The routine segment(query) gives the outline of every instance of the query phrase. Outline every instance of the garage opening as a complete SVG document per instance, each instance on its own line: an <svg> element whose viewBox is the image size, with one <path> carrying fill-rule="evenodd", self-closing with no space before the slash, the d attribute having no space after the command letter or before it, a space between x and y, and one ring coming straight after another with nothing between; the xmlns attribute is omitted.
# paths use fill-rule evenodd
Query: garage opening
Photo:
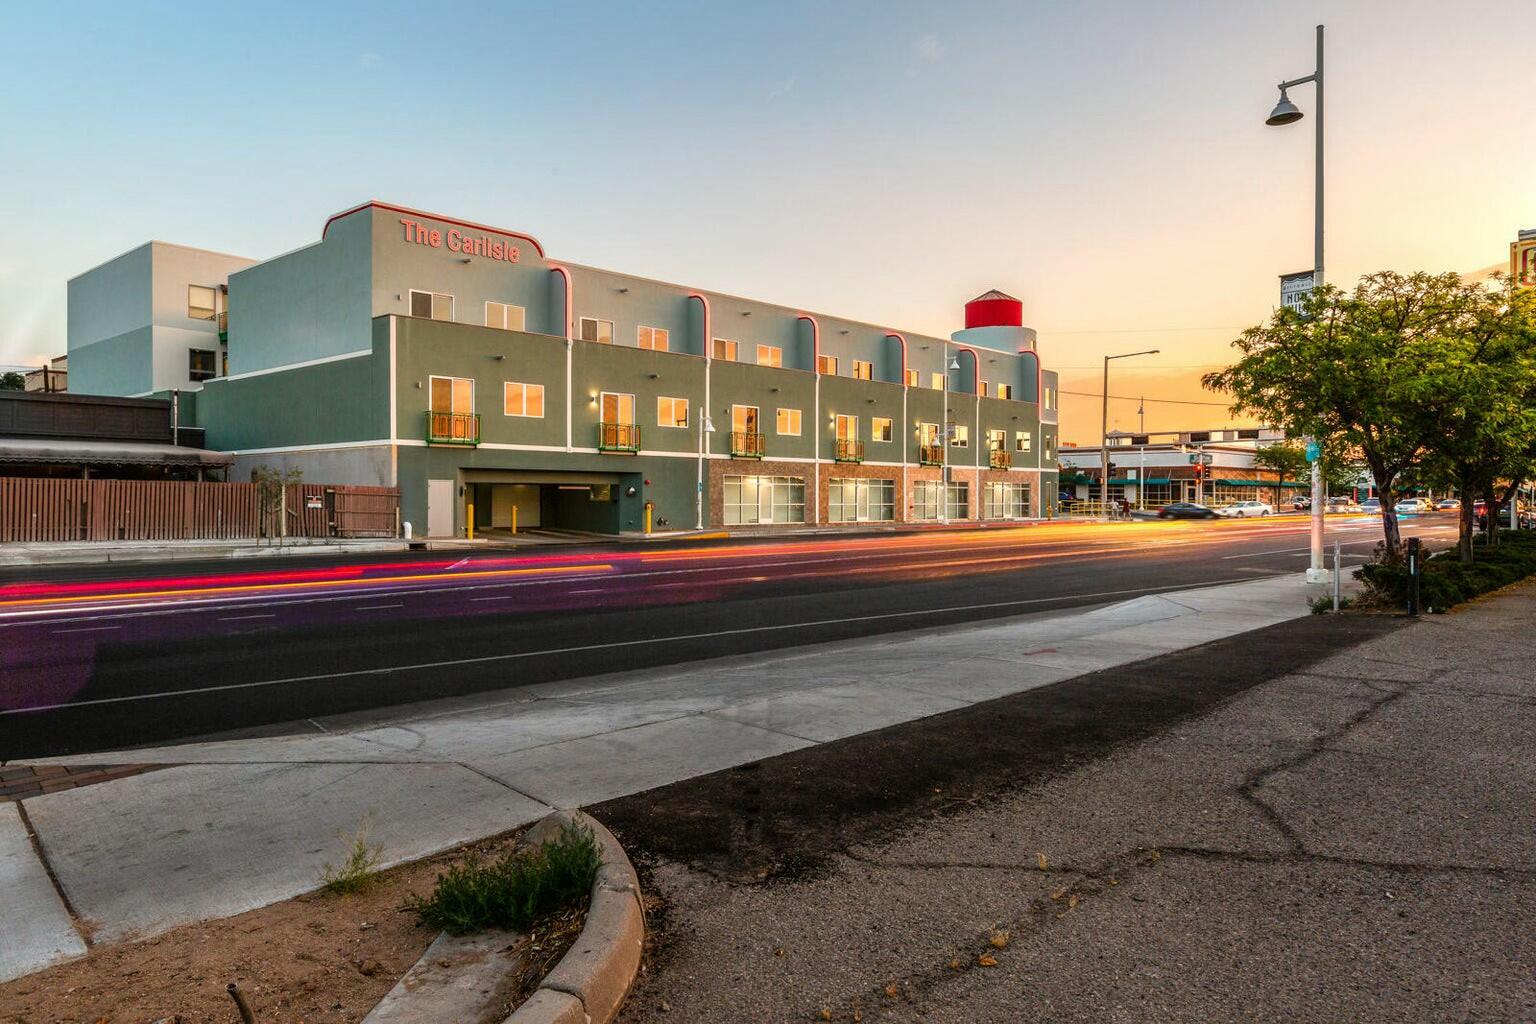
<svg viewBox="0 0 1536 1024"><path fill-rule="evenodd" d="M474 501L476 534L489 536L524 532L562 532L615 534L621 531L621 500L626 487L639 485L626 482L626 474L597 474L476 470L465 472L466 499Z"/></svg>

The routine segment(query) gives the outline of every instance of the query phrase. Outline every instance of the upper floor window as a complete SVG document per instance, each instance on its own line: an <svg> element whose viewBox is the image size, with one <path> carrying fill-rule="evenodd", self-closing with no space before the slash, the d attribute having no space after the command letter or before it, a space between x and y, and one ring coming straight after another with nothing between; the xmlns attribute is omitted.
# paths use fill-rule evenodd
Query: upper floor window
<svg viewBox="0 0 1536 1024"><path fill-rule="evenodd" d="M855 416L838 414L835 419L837 441L858 441L858 418Z"/></svg>
<svg viewBox="0 0 1536 1024"><path fill-rule="evenodd" d="M1025 431L1015 432L1015 450L1019 452L1028 452L1031 450L1032 438L1031 432Z"/></svg>
<svg viewBox="0 0 1536 1024"><path fill-rule="evenodd" d="M978 395L981 397L988 397L989 382L985 380L980 380L978 384Z"/></svg>
<svg viewBox="0 0 1536 1024"><path fill-rule="evenodd" d="M945 374L940 372L932 372L930 378L930 387L935 390L946 390L947 379Z"/></svg>
<svg viewBox="0 0 1536 1024"><path fill-rule="evenodd" d="M996 397L1000 399L1011 399L1013 391L1012 385L1006 384L997 384Z"/></svg>
<svg viewBox="0 0 1536 1024"><path fill-rule="evenodd" d="M883 417L873 417L871 421L872 431L872 440L878 442L890 442L893 437L893 422L891 418Z"/></svg>
<svg viewBox="0 0 1536 1024"><path fill-rule="evenodd" d="M937 446L940 442L940 428L938 423L926 422L919 422L918 427L919 443L925 446Z"/></svg>
<svg viewBox="0 0 1536 1024"><path fill-rule="evenodd" d="M433 413L469 414L474 412L474 379L431 376L430 381L430 408Z"/></svg>
<svg viewBox="0 0 1536 1024"><path fill-rule="evenodd" d="M905 382L908 387L916 387L920 386L920 371L913 369L906 369Z"/></svg>
<svg viewBox="0 0 1536 1024"><path fill-rule="evenodd" d="M757 365L776 367L782 367L782 349L777 346L758 344L756 348Z"/></svg>
<svg viewBox="0 0 1536 1024"><path fill-rule="evenodd" d="M1211 436L1209 431L1203 431L1199 432L1191 432L1189 435L1189 442L1206 442L1210 441Z"/></svg>
<svg viewBox="0 0 1536 1024"><path fill-rule="evenodd" d="M600 396L600 408L601 422L610 425L631 426L635 425L635 398L633 394L603 392Z"/></svg>
<svg viewBox="0 0 1536 1024"><path fill-rule="evenodd" d="M1043 407L1048 410L1054 410L1056 407L1056 401L1055 388L1048 386L1043 388L1042 395L1043 395L1042 402Z"/></svg>
<svg viewBox="0 0 1536 1024"><path fill-rule="evenodd" d="M684 428L688 427L689 407L689 402L688 398L666 397L657 397L657 426L673 428Z"/></svg>
<svg viewBox="0 0 1536 1024"><path fill-rule="evenodd" d="M518 417L542 418L544 414L544 386L540 384L533 384L517 382L504 382L504 415Z"/></svg>
<svg viewBox="0 0 1536 1024"><path fill-rule="evenodd" d="M733 340L713 338L712 358L730 361L736 361L738 357L738 342Z"/></svg>
<svg viewBox="0 0 1536 1024"><path fill-rule="evenodd" d="M962 424L956 424L952 426L952 443L954 447L964 448L968 447L969 431L968 425Z"/></svg>
<svg viewBox="0 0 1536 1024"><path fill-rule="evenodd" d="M188 317L192 319L211 321L216 319L217 289L206 286L188 285Z"/></svg>
<svg viewBox="0 0 1536 1024"><path fill-rule="evenodd" d="M1006 431L1003 429L990 429L987 431L988 447L989 451L1003 451L1006 447Z"/></svg>
<svg viewBox="0 0 1536 1024"><path fill-rule="evenodd" d="M485 326L500 329L520 331L525 330L525 309L520 306L491 301L486 301Z"/></svg>
<svg viewBox="0 0 1536 1024"><path fill-rule="evenodd" d="M853 360L852 365L851 374L855 379L868 380L872 380L872 362L861 360Z"/></svg>
<svg viewBox="0 0 1536 1024"><path fill-rule="evenodd" d="M191 381L201 381L216 377L218 370L218 352L211 350L190 349L189 354L189 367L188 376Z"/></svg>
<svg viewBox="0 0 1536 1024"><path fill-rule="evenodd" d="M602 344L613 344L614 332L614 323L610 320L586 317L582 317L579 322L580 340Z"/></svg>
<svg viewBox="0 0 1536 1024"><path fill-rule="evenodd" d="M1252 439L1257 440L1260 435L1259 429L1251 429L1246 428L1237 430L1237 439Z"/></svg>
<svg viewBox="0 0 1536 1024"><path fill-rule="evenodd" d="M409 294L410 304L410 313L412 317L449 321L453 320L453 295L425 291L411 290Z"/></svg>
<svg viewBox="0 0 1536 1024"><path fill-rule="evenodd" d="M1054 439L1051 435L1047 434L1042 436L1042 453L1044 458L1048 460L1055 458L1055 446Z"/></svg>
<svg viewBox="0 0 1536 1024"><path fill-rule="evenodd" d="M796 436L801 435L801 425L802 417L800 409L784 408L777 408L777 433L781 435Z"/></svg>
<svg viewBox="0 0 1536 1024"><path fill-rule="evenodd" d="M817 357L817 369L819 373L826 375L836 375L838 362L836 356L821 355Z"/></svg>
<svg viewBox="0 0 1536 1024"><path fill-rule="evenodd" d="M639 326L638 331L638 344L641 349L657 351L669 351L669 331L665 329L643 326Z"/></svg>

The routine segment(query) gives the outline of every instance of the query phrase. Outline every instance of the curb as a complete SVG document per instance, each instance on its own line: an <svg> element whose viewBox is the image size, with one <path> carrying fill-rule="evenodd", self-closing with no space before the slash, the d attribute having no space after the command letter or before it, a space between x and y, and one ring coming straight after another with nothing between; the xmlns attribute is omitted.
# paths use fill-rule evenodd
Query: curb
<svg viewBox="0 0 1536 1024"><path fill-rule="evenodd" d="M532 845L553 837L565 826L576 823L592 831L602 858L593 887L584 927L570 950L550 972L533 995L508 1018L504 1024L609 1024L616 1016L638 972L645 933L645 923L637 874L623 849L613 835L596 820L578 811L556 811L540 820L524 837Z"/></svg>

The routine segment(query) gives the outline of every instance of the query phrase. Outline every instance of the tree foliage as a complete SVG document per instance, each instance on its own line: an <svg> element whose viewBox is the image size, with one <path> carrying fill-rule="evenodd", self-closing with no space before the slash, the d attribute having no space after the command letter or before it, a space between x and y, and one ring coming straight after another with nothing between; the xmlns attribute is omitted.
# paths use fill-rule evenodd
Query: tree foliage
<svg viewBox="0 0 1536 1024"><path fill-rule="evenodd" d="M21 372L8 371L0 374L0 390L15 391L25 391L25 377Z"/></svg>

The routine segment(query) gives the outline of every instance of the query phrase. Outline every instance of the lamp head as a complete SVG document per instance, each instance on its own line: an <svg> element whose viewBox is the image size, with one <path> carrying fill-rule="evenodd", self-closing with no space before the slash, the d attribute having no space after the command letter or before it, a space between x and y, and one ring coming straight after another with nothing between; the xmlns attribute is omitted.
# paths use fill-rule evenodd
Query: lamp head
<svg viewBox="0 0 1536 1024"><path fill-rule="evenodd" d="M1282 88L1280 100L1266 120L1266 124L1272 126L1282 126L1301 120L1304 115L1289 99L1286 91Z"/></svg>

